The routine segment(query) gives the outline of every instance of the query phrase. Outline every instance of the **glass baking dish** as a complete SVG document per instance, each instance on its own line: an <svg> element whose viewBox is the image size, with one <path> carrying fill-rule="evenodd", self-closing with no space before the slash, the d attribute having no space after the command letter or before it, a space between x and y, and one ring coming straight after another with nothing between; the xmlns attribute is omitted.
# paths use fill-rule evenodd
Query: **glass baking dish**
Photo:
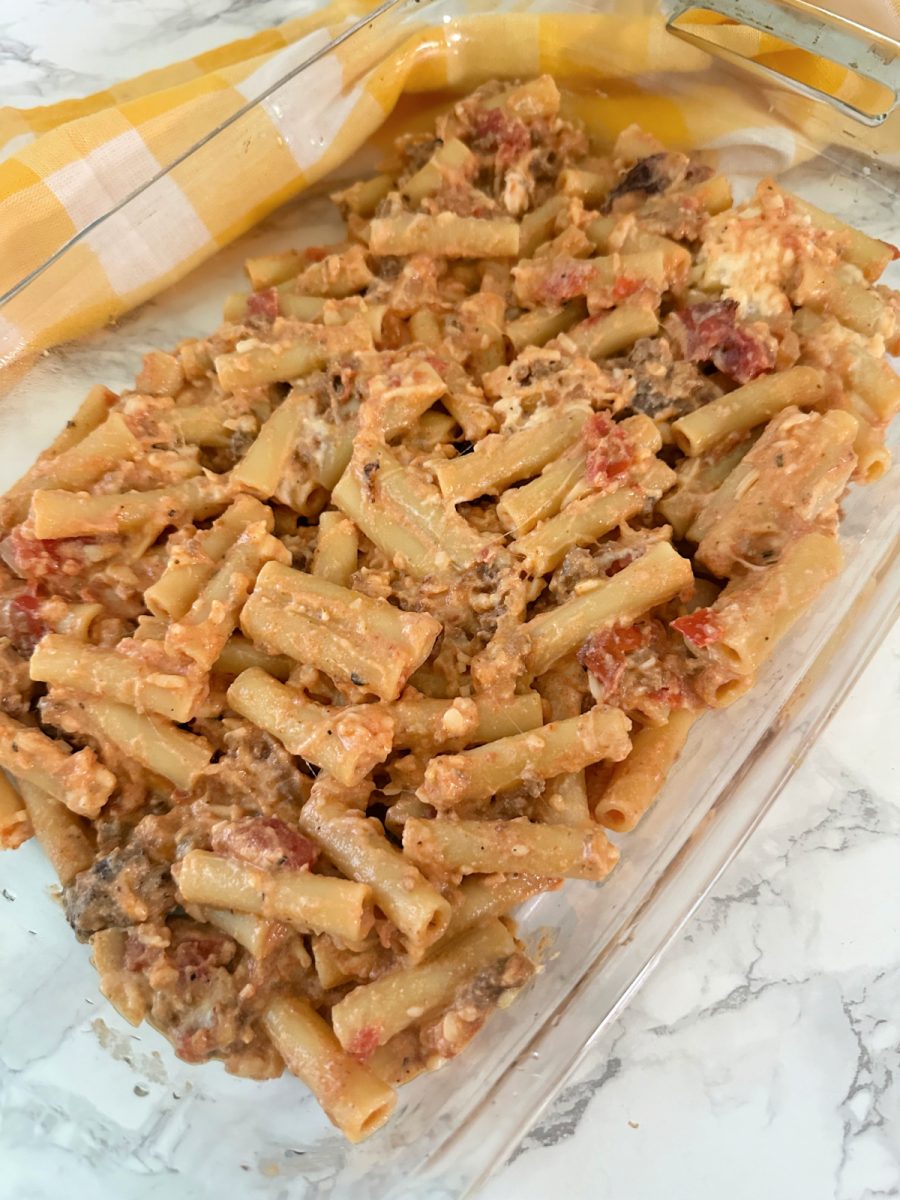
<svg viewBox="0 0 900 1200"><path fill-rule="evenodd" d="M353 1195L355 1200L456 1199L471 1192L503 1160L587 1049L622 1008L721 872L729 864L824 726L896 617L900 607L900 469L889 472L875 487L854 490L845 505L846 570L781 645L754 690L731 708L704 716L657 803L636 831L624 838L622 863L604 885L571 883L521 909L521 931L544 968L512 1007L498 1012L460 1058L403 1090L394 1121L361 1146L348 1147L300 1085L290 1077L263 1085L230 1078L219 1066L189 1067L148 1027L132 1031L100 997L86 948L76 944L51 894L52 873L33 844L0 860L0 1116L4 1122L5 1161L28 1183L28 1200L59 1194L155 1195L162 1185L173 1200L227 1194L233 1200L274 1194L296 1200ZM218 324L222 297L239 285L241 261L249 254L294 244L328 241L333 229L325 183L277 212L183 281L115 326L46 353L27 369L16 370L0 403L0 486L7 487L53 436L92 382L130 383L142 353L153 347L202 334ZM796 89L772 77L750 85L740 65L711 56L703 72L674 70L640 78L645 92L690 98L692 88L719 86L718 96L754 94L765 109L782 114L784 138L799 140L807 152L801 166L783 167L783 140L736 133L719 141L724 166L743 195L763 173L866 231L897 241L897 201L900 199L896 169L883 160L864 126L822 103L800 133L794 124ZM466 35L454 22L471 11L465 0L393 0L347 32L344 49L355 42L367 51L344 59L345 98L394 50L414 35L427 46L429 29L450 42ZM148 182L83 236L111 237L124 225L161 251L167 227L165 179L202 170L217 187L217 163L240 143L246 114L239 113L162 174ZM296 65L252 102L297 114L297 135L323 142L334 127L330 108L317 107L316 71L334 72L334 49L316 46L315 61ZM0 318L52 303L77 283L78 244L67 246L0 308ZM615 46L585 46L576 81L581 87L620 73ZM572 13L572 46L582 35L575 17L614 10L610 5L551 0L539 11ZM642 7L654 16L654 37L674 38L670 62L678 63L674 36L665 31L666 14ZM337 170L340 178L353 176L367 152ZM499 70L486 44L483 78ZM408 115L433 96L405 103ZM821 142L825 130L841 145Z"/></svg>

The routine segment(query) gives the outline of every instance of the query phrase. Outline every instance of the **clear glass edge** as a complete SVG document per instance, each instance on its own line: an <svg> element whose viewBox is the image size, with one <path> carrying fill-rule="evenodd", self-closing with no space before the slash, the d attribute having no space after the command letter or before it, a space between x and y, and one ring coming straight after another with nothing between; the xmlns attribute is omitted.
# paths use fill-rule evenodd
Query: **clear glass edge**
<svg viewBox="0 0 900 1200"><path fill-rule="evenodd" d="M640 966L594 1029L571 1055L559 1055L552 1083L545 1080L545 1090L510 1131L460 1197L470 1197L498 1169L644 983L759 826L851 692L885 638L900 617L900 535L883 556L876 589L857 599L797 684L792 693L730 783L719 794L712 811L721 813L741 793L750 793L766 774L778 773L763 798L734 821L734 839L725 855L717 859L711 871L705 871L690 854L690 845L683 847L645 901L623 921L618 933L592 963L579 984L485 1097L482 1107L469 1118L474 1122L493 1106L501 1105L512 1072L519 1070L524 1057L538 1053L553 1061L562 1020L590 1022L592 987L606 968L608 955L630 941L649 905L668 906L672 921L654 947L643 947ZM440 1155L459 1154L461 1148L449 1141L441 1148ZM782 720L788 711L800 730Z"/></svg>
<svg viewBox="0 0 900 1200"><path fill-rule="evenodd" d="M291 81L301 76L310 66L332 54L337 47L354 37L368 25L414 4L420 4L422 0L384 0L299 64L256 93L224 120L214 126L174 158L164 164L119 201L79 229L50 255L0 297L0 316L7 304L18 296L76 246L98 231L119 212L123 211L208 144L239 122L249 113ZM425 0L426 5L433 0Z"/></svg>

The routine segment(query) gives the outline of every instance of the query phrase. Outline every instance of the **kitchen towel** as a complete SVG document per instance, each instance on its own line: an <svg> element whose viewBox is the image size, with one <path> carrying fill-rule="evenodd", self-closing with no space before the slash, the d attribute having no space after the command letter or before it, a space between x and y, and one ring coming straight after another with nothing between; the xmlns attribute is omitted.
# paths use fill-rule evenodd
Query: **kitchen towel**
<svg viewBox="0 0 900 1200"><path fill-rule="evenodd" d="M432 111L439 97L471 88L488 78L523 78L548 71L575 89L571 106L601 141L635 121L675 147L718 147L732 171L746 155L776 171L843 137L831 108L751 79L710 77L711 55L670 34L656 6L628 3L617 9L541 12L538 3L485 13L474 0L421 6L399 1L383 6L402 12L381 15L359 0L333 0L328 6L274 28L77 100L29 109L0 109L0 366L105 325L174 282L278 206L340 165L384 126L396 108ZM681 26L733 53L864 106L873 102L873 86L843 68L788 47L777 38L698 10ZM848 134L849 142L888 149L900 143L894 117L873 133L860 127ZM895 0L860 0L872 9L870 19L890 28ZM854 0L854 20L865 15Z"/></svg>

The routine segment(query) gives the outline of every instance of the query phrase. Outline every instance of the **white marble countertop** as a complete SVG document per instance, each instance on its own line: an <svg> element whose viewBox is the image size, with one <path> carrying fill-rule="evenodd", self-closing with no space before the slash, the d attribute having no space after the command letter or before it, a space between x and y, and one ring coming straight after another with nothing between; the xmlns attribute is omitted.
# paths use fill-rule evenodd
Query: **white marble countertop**
<svg viewBox="0 0 900 1200"><path fill-rule="evenodd" d="M593 1049L561 1095L483 1192L484 1200L544 1200L551 1194L643 1200L861 1200L900 1196L900 773L896 751L900 690L900 630L895 628L772 811L611 1032ZM35 104L76 95L270 25L301 10L297 0L32 0L0 0L0 104ZM41 1143L40 1128L20 1126L22 1115L0 1097L0 1200L95 1200L90 1172L76 1166L64 1142ZM173 1181L166 1194L177 1200L201 1194ZM290 1189L272 1178L271 1197L289 1197ZM131 1192L102 1190L99 1194L132 1200Z"/></svg>

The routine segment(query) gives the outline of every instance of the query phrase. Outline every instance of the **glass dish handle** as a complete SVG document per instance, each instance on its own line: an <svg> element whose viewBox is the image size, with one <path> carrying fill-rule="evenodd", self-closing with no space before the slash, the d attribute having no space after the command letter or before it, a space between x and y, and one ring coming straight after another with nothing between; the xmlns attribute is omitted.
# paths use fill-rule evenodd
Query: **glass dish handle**
<svg viewBox="0 0 900 1200"><path fill-rule="evenodd" d="M705 52L719 56L760 77L774 79L810 98L828 103L846 116L868 126L881 125L898 104L898 84L900 80L900 42L848 19L804 3L766 0L675 0L668 7L667 30ZM767 63L755 61L718 44L712 36L706 36L680 23L692 12L718 15L781 40L787 49L794 48L851 72L858 81L874 85L864 89L873 101L863 108L843 97L792 76ZM710 34L721 27L709 25Z"/></svg>

